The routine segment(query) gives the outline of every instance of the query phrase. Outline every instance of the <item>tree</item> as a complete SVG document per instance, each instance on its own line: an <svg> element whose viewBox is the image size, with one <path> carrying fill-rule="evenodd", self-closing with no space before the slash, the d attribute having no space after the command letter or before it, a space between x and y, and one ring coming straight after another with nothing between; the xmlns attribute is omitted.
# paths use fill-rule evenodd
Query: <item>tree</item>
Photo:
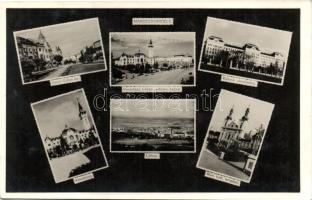
<svg viewBox="0 0 312 200"><path fill-rule="evenodd" d="M54 58L53 58L58 64L61 63L62 59L63 61L63 56L59 55L54 55Z"/></svg>
<svg viewBox="0 0 312 200"><path fill-rule="evenodd" d="M27 58L23 58L22 60L21 58L21 64L23 73L25 77L30 76L32 72L36 70L37 66L36 68L36 65L33 60Z"/></svg>

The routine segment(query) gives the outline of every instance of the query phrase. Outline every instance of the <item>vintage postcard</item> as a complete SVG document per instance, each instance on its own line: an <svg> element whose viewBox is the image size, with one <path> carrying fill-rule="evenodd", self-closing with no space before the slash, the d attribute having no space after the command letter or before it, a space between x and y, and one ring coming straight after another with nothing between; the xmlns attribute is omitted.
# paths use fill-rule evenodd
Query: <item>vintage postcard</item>
<svg viewBox="0 0 312 200"><path fill-rule="evenodd" d="M291 32L242 23L215 18L207 17L206 28L204 36L200 61L199 70L226 75L232 75L262 82L270 83L279 85L283 85L287 63L292 33Z"/></svg>
<svg viewBox="0 0 312 200"><path fill-rule="evenodd" d="M52 172L54 179L56 183L62 182L77 177L102 169L107 168L108 166L104 151L85 95L83 88L68 93L57 96L31 104L32 108L39 131Z"/></svg>
<svg viewBox="0 0 312 200"><path fill-rule="evenodd" d="M197 167L209 172L211 178L211 173L215 172L217 175L221 174L232 179L249 183L251 179L257 160L265 134L267 130L274 107L274 104L263 101L243 95L235 93L222 89L219 96L200 154L197 164Z"/></svg>
<svg viewBox="0 0 312 200"><path fill-rule="evenodd" d="M195 137L196 133L196 100L194 99L111 99L110 109L111 127L110 125L111 143L110 147L111 152L122 153L143 153L147 152L170 153L195 153L196 149Z"/></svg>
<svg viewBox="0 0 312 200"><path fill-rule="evenodd" d="M191 86L195 86L195 32L111 32L110 36L110 80L111 86Z"/></svg>
<svg viewBox="0 0 312 200"><path fill-rule="evenodd" d="M62 77L74 76L102 71L106 69L106 64L98 18L89 19L42 27L14 32L14 36L22 80L23 84L26 84L56 79Z"/></svg>

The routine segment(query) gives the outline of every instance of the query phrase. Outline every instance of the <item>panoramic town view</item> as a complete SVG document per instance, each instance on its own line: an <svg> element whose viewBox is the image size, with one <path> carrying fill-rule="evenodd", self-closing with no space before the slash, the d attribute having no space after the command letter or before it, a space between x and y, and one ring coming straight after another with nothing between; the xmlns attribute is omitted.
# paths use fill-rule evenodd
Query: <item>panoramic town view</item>
<svg viewBox="0 0 312 200"><path fill-rule="evenodd" d="M241 23L208 17L203 48L203 53L201 61L200 69L212 71L220 73L225 73L277 83L281 83L285 72L291 38L291 32L289 32Z"/></svg>
<svg viewBox="0 0 312 200"><path fill-rule="evenodd" d="M101 144L96 130L91 118L90 112L88 108L86 100L81 90L77 92L71 93L49 100L33 104L32 106L39 130L49 161L54 178L56 183L64 181L78 175L107 166Z"/></svg>
<svg viewBox="0 0 312 200"><path fill-rule="evenodd" d="M156 110L152 109L155 102L157 104L164 100L152 100L154 99L142 100L135 99L131 100L111 100L112 109L111 114L111 152L131 152L154 151L166 152L167 151L174 152L174 151L178 152L182 151L189 152L195 152L194 141L195 129L194 122L195 118L194 107L194 101L190 100L172 100L181 105L187 104L188 109L182 109L176 110L168 108L169 102L170 100L166 100L164 106L157 106ZM113 106L118 101L122 101L121 103L125 105L127 104L127 110L121 110ZM147 110L141 110L136 103L145 103Z"/></svg>
<svg viewBox="0 0 312 200"><path fill-rule="evenodd" d="M222 90L217 103L216 108L222 108L215 110L210 125L203 148L200 155L197 166L202 169L209 170L227 175L245 182L249 182L251 176L257 161L258 154L268 125L270 120L274 105L269 103L228 91Z"/></svg>
<svg viewBox="0 0 312 200"><path fill-rule="evenodd" d="M189 32L149 32L129 33L111 33L111 67L112 71L111 78L112 85L194 85L195 69L194 63L195 39L195 33Z"/></svg>
<svg viewBox="0 0 312 200"><path fill-rule="evenodd" d="M29 83L38 81L49 80L64 76L82 74L105 70L105 66L102 43L99 26L97 18L94 18L85 20L55 25L20 31L14 33L18 52L19 62L23 79L23 83Z"/></svg>

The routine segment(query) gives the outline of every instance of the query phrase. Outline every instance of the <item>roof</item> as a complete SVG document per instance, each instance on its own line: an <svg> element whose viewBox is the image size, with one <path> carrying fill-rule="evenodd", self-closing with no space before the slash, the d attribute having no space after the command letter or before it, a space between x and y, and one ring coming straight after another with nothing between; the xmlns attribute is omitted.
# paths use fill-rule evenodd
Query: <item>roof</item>
<svg viewBox="0 0 312 200"><path fill-rule="evenodd" d="M212 35L212 36L207 37L211 40L217 39L221 42L224 42L222 38L215 36Z"/></svg>
<svg viewBox="0 0 312 200"><path fill-rule="evenodd" d="M243 48L241 47L229 44L224 44L224 46L228 46L229 47L238 49L243 50Z"/></svg>
<svg viewBox="0 0 312 200"><path fill-rule="evenodd" d="M248 47L253 47L257 49L259 51L261 50L258 48L259 47L254 44L250 43L246 43L243 47L244 49Z"/></svg>
<svg viewBox="0 0 312 200"><path fill-rule="evenodd" d="M36 46L36 43L30 39L28 39L21 37L18 36L16 37L17 41L18 44L22 44Z"/></svg>
<svg viewBox="0 0 312 200"><path fill-rule="evenodd" d="M136 56L141 56L141 55L145 56L145 54L140 52L133 54Z"/></svg>

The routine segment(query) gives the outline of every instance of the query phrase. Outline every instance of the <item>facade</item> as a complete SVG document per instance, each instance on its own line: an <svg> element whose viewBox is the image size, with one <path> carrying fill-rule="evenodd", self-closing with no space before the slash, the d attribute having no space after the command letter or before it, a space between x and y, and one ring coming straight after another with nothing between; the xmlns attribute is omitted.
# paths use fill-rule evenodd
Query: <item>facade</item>
<svg viewBox="0 0 312 200"><path fill-rule="evenodd" d="M138 51L138 52L133 55L129 55L124 53L118 58L113 61L116 66L123 67L130 65L143 65L148 64L152 66L157 63L162 64L166 63L168 65L176 65L191 66L193 62L193 60L192 56L184 55L177 55L165 57L158 57L154 56L154 46L152 41L151 39L147 45L148 51L148 55L146 55L139 50Z"/></svg>
<svg viewBox="0 0 312 200"><path fill-rule="evenodd" d="M62 51L58 45L54 53L49 43L46 39L42 32L40 30L37 40L34 40L21 37L17 36L16 38L18 47L19 55L22 60L23 58L30 59L42 59L47 62L49 62L53 60L53 56L56 55L62 55Z"/></svg>
<svg viewBox="0 0 312 200"><path fill-rule="evenodd" d="M247 107L244 114L239 120L234 120L232 117L234 110L232 107L229 112L229 113L226 117L223 125L220 132L216 132L210 131L208 137L208 141L214 141L218 147L225 150L230 149L233 145L237 145L238 149L245 152L247 154L251 154L256 155L260 147L261 142L265 132L262 123L258 129L250 131L245 131L247 122L248 123L249 118L248 116L251 108Z"/></svg>
<svg viewBox="0 0 312 200"><path fill-rule="evenodd" d="M78 101L77 101L79 113L78 118L79 116L79 120L71 126L65 125L65 127L61 133L59 137L53 137L55 138L47 137L44 140L44 144L50 158L58 157L66 155L69 152L73 152L84 149L94 144L98 144L98 136L97 136L94 128L89 121L88 117L86 112Z"/></svg>
<svg viewBox="0 0 312 200"><path fill-rule="evenodd" d="M222 38L214 36L209 36L205 42L204 50L204 54L209 63L218 56L219 56L222 51L228 52L230 60L229 67L232 68L238 68L239 62L233 63L234 58L238 58L240 60L245 64L248 62L252 62L255 66L260 67L266 68L273 65L278 67L279 70L283 71L285 64L286 59L281 53L277 52L268 53L263 51L257 46L251 43L247 43L242 47L230 44L225 42ZM231 62L231 58L233 58L232 60Z"/></svg>

